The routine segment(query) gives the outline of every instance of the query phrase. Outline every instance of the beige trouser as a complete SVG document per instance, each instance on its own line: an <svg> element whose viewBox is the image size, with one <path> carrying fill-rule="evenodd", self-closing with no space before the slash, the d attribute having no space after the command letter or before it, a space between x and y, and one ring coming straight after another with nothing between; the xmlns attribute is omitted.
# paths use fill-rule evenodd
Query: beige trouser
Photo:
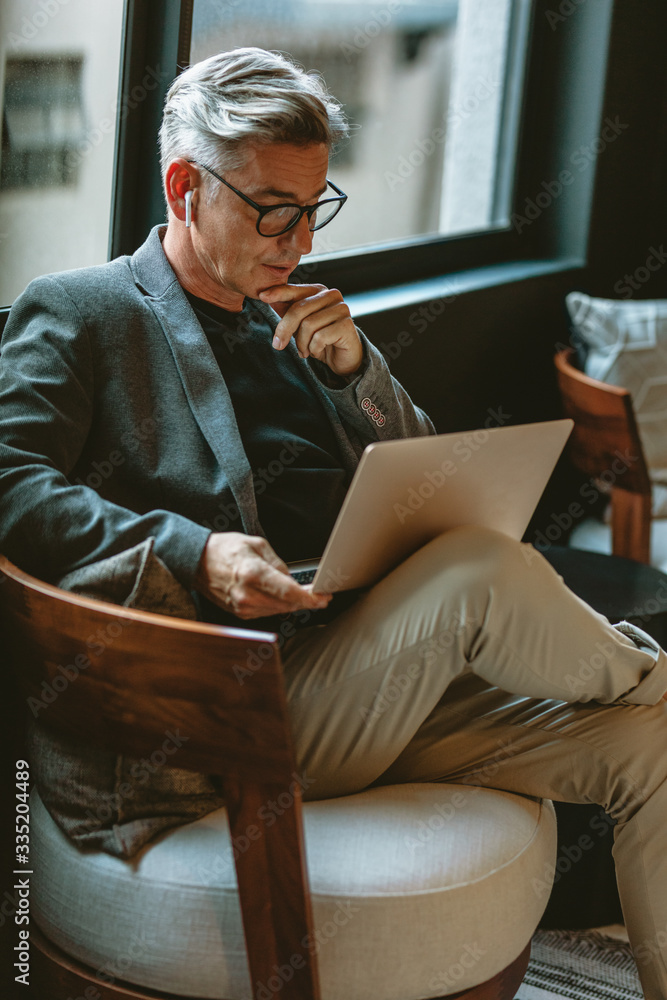
<svg viewBox="0 0 667 1000"><path fill-rule="evenodd" d="M667 703L660 699L667 689L667 655L639 629L634 642L569 591L551 566L532 548L485 529L463 528L447 533L422 548L329 625L305 629L284 644L284 660L291 717L299 765L313 782L308 797L324 798L357 791L371 784L419 781L473 782L559 801L598 803L616 820L614 853L624 916L647 1000L667 1000Z"/></svg>

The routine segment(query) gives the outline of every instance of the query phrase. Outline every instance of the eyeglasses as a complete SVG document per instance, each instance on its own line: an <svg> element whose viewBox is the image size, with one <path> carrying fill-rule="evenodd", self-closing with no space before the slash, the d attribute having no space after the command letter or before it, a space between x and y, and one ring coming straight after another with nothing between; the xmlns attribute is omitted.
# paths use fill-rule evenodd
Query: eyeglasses
<svg viewBox="0 0 667 1000"><path fill-rule="evenodd" d="M305 214L308 218L308 227L311 232L321 229L335 217L343 206L348 196L327 178L327 185L336 192L337 197L324 199L311 206L301 206L289 203L266 206L259 205L228 182L209 167L195 160L188 160L206 170L259 213L256 225L257 232L264 237L276 237L296 226Z"/></svg>

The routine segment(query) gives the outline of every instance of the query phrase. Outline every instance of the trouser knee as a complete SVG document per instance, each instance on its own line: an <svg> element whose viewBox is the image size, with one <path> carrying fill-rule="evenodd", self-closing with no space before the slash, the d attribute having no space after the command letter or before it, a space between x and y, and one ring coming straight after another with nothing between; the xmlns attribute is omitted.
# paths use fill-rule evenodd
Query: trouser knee
<svg viewBox="0 0 667 1000"><path fill-rule="evenodd" d="M472 579L477 578L487 586L498 582L506 586L513 578L526 576L526 570L530 568L533 559L527 558L522 550L531 548L500 532L489 528L474 526L464 526L450 530L433 541L426 548L432 548L443 567L455 565L461 570L465 568Z"/></svg>

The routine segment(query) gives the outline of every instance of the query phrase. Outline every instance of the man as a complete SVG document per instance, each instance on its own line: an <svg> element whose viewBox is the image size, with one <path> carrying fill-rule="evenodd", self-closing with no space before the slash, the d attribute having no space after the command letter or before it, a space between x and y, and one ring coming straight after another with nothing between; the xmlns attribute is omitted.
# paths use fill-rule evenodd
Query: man
<svg viewBox="0 0 667 1000"><path fill-rule="evenodd" d="M317 285L293 285L288 276L311 247L312 232L345 197L327 179L329 149L345 132L339 109L315 81L280 57L250 48L216 56L181 74L168 95L161 135L168 225L154 230L136 254L97 268L39 279L16 303L4 337L0 378L2 550L23 568L66 585L96 566L112 578L127 557L135 577L160 571L193 597L199 614L213 620L257 623L297 621L282 649L296 753L317 798L354 792L376 782L469 781L482 771L487 784L535 796L600 803L618 821L615 852L623 907L633 945L658 942L640 971L647 997L667 997L667 968L657 931L667 925L667 860L661 841L667 805L666 717L667 657L646 634L624 623L613 627L572 594L536 551L496 533L472 528L449 532L415 553L377 585L340 606L291 580L284 562L320 552L362 449L371 440L433 433L433 425L392 378L380 354L354 325L340 293ZM220 802L206 777L183 793L182 775L164 768L147 798L123 802L123 816L86 825L82 788L94 788L96 815L113 810L114 760L87 760L77 744L48 744L43 733L36 763L40 792L63 829L80 842L128 857L158 830L201 814ZM411 678L399 699L383 697L401 677ZM369 397L383 417L375 422L361 403Z"/></svg>

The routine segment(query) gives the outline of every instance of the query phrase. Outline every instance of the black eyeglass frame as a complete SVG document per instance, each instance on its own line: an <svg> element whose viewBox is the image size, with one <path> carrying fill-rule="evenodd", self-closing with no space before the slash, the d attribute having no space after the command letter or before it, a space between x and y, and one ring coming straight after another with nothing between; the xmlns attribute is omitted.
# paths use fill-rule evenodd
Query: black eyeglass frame
<svg viewBox="0 0 667 1000"><path fill-rule="evenodd" d="M300 221L304 214L308 216L309 231L314 232L329 224L336 216L349 197L327 177L327 183L336 193L338 197L324 199L311 206L302 206L292 203L282 203L265 206L259 205L246 195L228 182L209 166L192 159L187 162L194 163L207 171L258 212L256 227L258 234L265 238L275 238L295 227ZM263 217L273 210L289 208L296 210L298 214L285 228L276 233L266 234L261 232L260 225ZM313 214L324 205L333 203L338 201L338 208L332 215L323 222L311 228L310 223Z"/></svg>

